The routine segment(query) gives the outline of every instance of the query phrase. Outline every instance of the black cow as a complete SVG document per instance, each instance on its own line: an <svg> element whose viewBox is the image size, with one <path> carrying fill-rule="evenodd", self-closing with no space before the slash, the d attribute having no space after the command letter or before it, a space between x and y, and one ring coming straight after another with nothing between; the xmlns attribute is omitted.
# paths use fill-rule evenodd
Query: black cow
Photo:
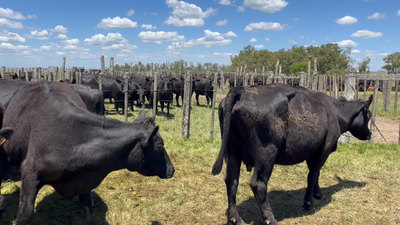
<svg viewBox="0 0 400 225"><path fill-rule="evenodd" d="M173 86L173 92L175 95L177 107L180 107L179 103L179 99L180 95L182 99L182 103L183 105L184 88L184 78L182 77L178 78L172 78Z"/></svg>
<svg viewBox="0 0 400 225"><path fill-rule="evenodd" d="M145 95L147 99L148 102L150 102L150 94L153 90L152 88L150 91L150 86L153 80L153 78L151 77L139 75L135 75L131 76L131 82L134 82L140 85L141 88L145 91ZM144 104L144 101L143 102Z"/></svg>
<svg viewBox="0 0 400 225"><path fill-rule="evenodd" d="M209 104L212 105L213 93L213 87L212 82L210 79L206 78L195 78L194 81L192 89L192 95L195 91L197 104L199 107L199 95L203 95L206 97L207 103L207 107L209 107Z"/></svg>
<svg viewBox="0 0 400 225"><path fill-rule="evenodd" d="M91 213L92 201L90 196L91 190L97 187L110 172L126 168L130 171L136 171L145 176L158 176L162 178L172 178L174 173L174 167L169 158L164 146L163 140L158 131L159 127L155 126L153 118L146 118L144 110L133 123L127 123L91 113L84 109L85 106L80 97L66 84L41 81L22 87L16 92L4 114L3 125L12 129L14 133L3 145L5 154L11 161L20 165L21 177L21 185L20 200L16 224L27 224L33 215L36 196L41 187L47 184L52 186L59 194L68 199L79 196L80 203L84 206L89 221L91 221Z"/></svg>
<svg viewBox="0 0 400 225"><path fill-rule="evenodd" d="M167 117L169 116L170 104L174 103L173 102L173 90L171 78L165 77L160 77L157 81L157 85L156 104L156 113L157 111L157 103L160 102L161 110L162 115L164 115L164 109L166 103L167 105ZM153 92L150 92L150 99L149 101L151 106L153 103L154 90ZM153 90L154 86L154 81L151 81L150 85L150 89Z"/></svg>
<svg viewBox="0 0 400 225"><path fill-rule="evenodd" d="M103 94L97 89L93 89L87 86L86 86L79 84L69 84L69 85L74 91L78 93L81 98L89 111L100 115L104 115L105 111L104 101Z"/></svg>
<svg viewBox="0 0 400 225"><path fill-rule="evenodd" d="M136 101L138 106L140 106L145 103L145 90L141 88L141 87L138 83L131 81L129 85L129 92L128 90L129 98L129 103L131 111L134 111L134 101Z"/></svg>
<svg viewBox="0 0 400 225"><path fill-rule="evenodd" d="M122 79L117 77L103 75L103 83L102 88L104 99L109 99L110 103L112 103L112 98L120 96L123 89L123 83L124 83ZM82 80L82 84L86 86L88 86L94 89L99 89L99 75L84 74L81 78Z"/></svg>
<svg viewBox="0 0 400 225"><path fill-rule="evenodd" d="M368 126L371 113L368 109L372 100L372 95L368 101L360 100L348 101L344 98L335 99L320 92L309 90L302 87L294 87L282 84L271 84L266 86L245 88L239 87L233 88L219 105L219 118L221 130L222 144L217 160L214 165L212 171L213 175L219 174L225 157L227 164L227 173L225 179L228 197L228 222L235 224L240 224L241 220L236 207L236 198L241 162L245 164L249 173L254 167L254 173L250 184L262 212L264 224L277 224L268 201L267 192L267 186L274 164L287 165L293 165L306 161L309 169L308 184L303 207L310 210L313 206L312 198L321 199L322 195L318 181L320 170L330 154L336 150L338 139L342 133L348 131L357 138L361 140L369 140L371 136Z"/></svg>
<svg viewBox="0 0 400 225"><path fill-rule="evenodd" d="M77 84L68 84L78 93L85 104L88 110L95 113L100 115L104 115L105 108L104 107L104 99L102 94L97 90L83 85ZM0 102L6 109L15 92L20 88L29 84L33 83L33 82L21 80L0 80Z"/></svg>

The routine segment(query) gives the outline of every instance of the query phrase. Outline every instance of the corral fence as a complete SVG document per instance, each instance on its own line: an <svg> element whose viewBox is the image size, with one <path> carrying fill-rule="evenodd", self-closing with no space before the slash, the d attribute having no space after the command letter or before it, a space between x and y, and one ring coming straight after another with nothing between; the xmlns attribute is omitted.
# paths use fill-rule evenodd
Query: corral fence
<svg viewBox="0 0 400 225"><path fill-rule="evenodd" d="M221 71L214 73L207 72L204 76L211 80L213 84L210 129L210 135L212 138L214 133L215 113L215 103L217 99L217 91L219 86L221 96L226 93L225 90L228 82L230 87L239 86L243 86L264 85L274 83L282 83L294 86L302 86L309 89L322 92L335 98L344 97L349 100L361 98L366 100L373 91L371 127L372 133L379 132L375 125L377 106L382 107L384 111L398 113L398 93L399 89L400 75L376 74L362 74L350 73L343 75L309 75L302 73L296 76L292 75L279 74L280 70L273 72L270 71L259 73L256 70L252 73L248 73L244 70L237 68L236 73L228 73ZM21 79L37 81L43 79L54 82L62 80L71 80L75 79L76 83L82 83L82 73L99 74L99 90L102 91L104 74L114 76L122 77L127 84L130 77L131 71L113 71L114 60L110 57L110 65L107 71L104 67L104 56L101 59L101 69L91 69L87 70L83 67L73 67L68 70L65 67L65 58L63 58L63 63L61 69L55 66L51 66L47 68L7 68L3 66L1 69L1 74L4 79L6 74L15 74ZM199 75L192 67L188 67L185 74L178 74L184 76L184 92L182 110L182 129L181 138L186 139L190 137L190 119L192 92L196 90L192 86L192 79ZM151 71L146 71L145 75L153 78L154 82L154 90L148 90L157 93L157 82L165 71L156 71L152 69ZM128 86L124 84L124 120L127 121L128 109ZM153 117L156 117L156 93L153 96ZM340 140L348 143L351 135L343 134ZM173 106L173 100L160 100L170 102ZM371 141L374 141L373 134ZM400 144L400 137L397 142ZM385 140L384 134L382 139Z"/></svg>

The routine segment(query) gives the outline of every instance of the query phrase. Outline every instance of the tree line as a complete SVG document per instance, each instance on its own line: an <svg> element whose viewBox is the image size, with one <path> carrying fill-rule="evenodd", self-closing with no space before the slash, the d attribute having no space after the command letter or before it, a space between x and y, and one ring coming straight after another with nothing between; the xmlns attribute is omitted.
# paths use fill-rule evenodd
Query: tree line
<svg viewBox="0 0 400 225"><path fill-rule="evenodd" d="M351 48L342 48L337 44L331 43L318 46L300 46L294 45L289 49L281 49L274 52L267 50L256 50L253 46L249 45L245 47L236 55L230 57L231 65L226 65L209 62L205 63L189 63L184 60L178 60L171 63L167 62L159 64L157 63L143 63L139 62L133 65L126 63L123 65L115 65L114 70L119 71L125 70L140 73L146 73L152 69L158 71L163 70L172 72L175 74L184 74L187 67L191 67L196 73L216 72L220 71L236 73L237 69L246 68L246 72L253 72L256 70L260 73L264 68L265 72L271 71L275 71L276 65L278 61L281 66L283 74L298 74L302 72L308 73L308 61L311 56L311 74L314 74L314 58L317 58L317 73L330 75L339 74L345 74L347 69L354 66L355 60L350 56L351 52ZM400 52L396 52L391 54L386 55L383 60L386 64L381 68L390 73L400 73ZM370 70L369 65L372 58L366 57L356 65L360 73L369 73Z"/></svg>

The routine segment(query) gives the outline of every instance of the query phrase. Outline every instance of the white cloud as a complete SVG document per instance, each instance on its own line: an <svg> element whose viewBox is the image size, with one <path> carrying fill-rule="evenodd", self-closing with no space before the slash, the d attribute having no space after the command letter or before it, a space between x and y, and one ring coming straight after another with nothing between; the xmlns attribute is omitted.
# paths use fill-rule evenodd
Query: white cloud
<svg viewBox="0 0 400 225"><path fill-rule="evenodd" d="M62 47L59 45L55 43L50 43L46 45L42 45L38 50L43 51L53 51L60 50Z"/></svg>
<svg viewBox="0 0 400 225"><path fill-rule="evenodd" d="M115 28L137 28L137 22L134 22L127 18L121 18L117 16L111 19L110 17L102 19L100 23L95 27L97 28L101 28L107 30Z"/></svg>
<svg viewBox="0 0 400 225"><path fill-rule="evenodd" d="M270 39L268 38L264 39L267 41L270 41Z"/></svg>
<svg viewBox="0 0 400 225"><path fill-rule="evenodd" d="M23 25L19 22L15 22L10 20L6 18L0 18L0 27L5 27L15 29L23 29Z"/></svg>
<svg viewBox="0 0 400 225"><path fill-rule="evenodd" d="M133 49L137 49L139 48L135 45L133 45L122 43L118 43L120 44L115 44L108 46L102 47L103 50L123 50L131 52L131 51L128 50Z"/></svg>
<svg viewBox="0 0 400 225"><path fill-rule="evenodd" d="M13 45L9 43L1 43L0 46L0 53L22 53L22 52L30 49L31 48L30 46L18 45Z"/></svg>
<svg viewBox="0 0 400 225"><path fill-rule="evenodd" d="M235 54L229 53L224 53L214 52L213 55L222 56L230 56Z"/></svg>
<svg viewBox="0 0 400 225"><path fill-rule="evenodd" d="M400 10L399 8L397 15L398 14L399 17L400 15Z"/></svg>
<svg viewBox="0 0 400 225"><path fill-rule="evenodd" d="M255 45L254 48L259 49L264 48L264 45Z"/></svg>
<svg viewBox="0 0 400 225"><path fill-rule="evenodd" d="M245 12L245 8L242 6L238 6L237 12Z"/></svg>
<svg viewBox="0 0 400 225"><path fill-rule="evenodd" d="M106 36L102 34L97 34L93 36L90 38L86 38L83 42L85 45L99 47L107 46L118 43L128 43L128 42L125 38L124 39L120 33L108 33L107 36Z"/></svg>
<svg viewBox="0 0 400 225"><path fill-rule="evenodd" d="M36 19L38 17L35 15L28 15L27 18L32 19Z"/></svg>
<svg viewBox="0 0 400 225"><path fill-rule="evenodd" d="M79 39L71 39L69 40L65 40L61 42L65 44L68 45L78 45L79 43Z"/></svg>
<svg viewBox="0 0 400 225"><path fill-rule="evenodd" d="M225 39L223 35L218 32L213 32L209 30L204 30L205 36L205 37L200 38L191 40L186 42L173 42L171 46L168 46L167 50L181 50L187 48L199 46L209 47L218 46L228 45L232 43L233 42L229 39Z"/></svg>
<svg viewBox="0 0 400 225"><path fill-rule="evenodd" d="M238 37L238 35L231 31L230 31L225 34L224 35L224 36L229 38L232 37Z"/></svg>
<svg viewBox="0 0 400 225"><path fill-rule="evenodd" d="M305 37L303 36L299 37L302 39Z"/></svg>
<svg viewBox="0 0 400 225"><path fill-rule="evenodd" d="M254 9L259 10L266 13L274 13L280 11L289 4L289 3L283 0L244 0L244 6L247 7Z"/></svg>
<svg viewBox="0 0 400 225"><path fill-rule="evenodd" d="M299 19L297 18L295 18L294 21L299 21Z"/></svg>
<svg viewBox="0 0 400 225"><path fill-rule="evenodd" d="M378 12L376 12L376 13L372 15L367 17L367 19L373 19L375 20L387 18L387 15L385 13L381 14Z"/></svg>
<svg viewBox="0 0 400 225"><path fill-rule="evenodd" d="M231 4L231 0L220 0L219 3L219 4L224 5L230 5Z"/></svg>
<svg viewBox="0 0 400 225"><path fill-rule="evenodd" d="M228 20L227 19L220 21L216 22L217 27L218 26L222 26L227 24L228 22Z"/></svg>
<svg viewBox="0 0 400 225"><path fill-rule="evenodd" d="M383 37L383 33L381 32L374 32L367 30L358 30L357 32L352 34L351 37L363 38L364 39L376 38Z"/></svg>
<svg viewBox="0 0 400 225"><path fill-rule="evenodd" d="M328 37L324 38L327 40L330 40L330 38Z"/></svg>
<svg viewBox="0 0 400 225"><path fill-rule="evenodd" d="M314 44L318 44L318 42L314 40L311 42Z"/></svg>
<svg viewBox="0 0 400 225"><path fill-rule="evenodd" d="M12 33L5 30L1 33L0 34L0 42L18 42L22 43L26 42L26 39L22 37L18 34L16 33Z"/></svg>
<svg viewBox="0 0 400 225"><path fill-rule="evenodd" d="M258 23L250 23L250 24L246 26L244 30L247 32L253 31L254 29L269 30L275 31L279 31L284 29L282 25L280 23L264 22L260 22Z"/></svg>
<svg viewBox="0 0 400 225"><path fill-rule="evenodd" d="M12 10L8 8L5 9L0 7L0 16L1 18L5 18L19 20L25 20L26 18L19 12L15 12Z"/></svg>
<svg viewBox="0 0 400 225"><path fill-rule="evenodd" d="M257 41L254 37L250 39L250 42L255 43L253 42L257 42Z"/></svg>
<svg viewBox="0 0 400 225"><path fill-rule="evenodd" d="M339 45L337 46L342 47L357 47L358 45L357 43L351 40L344 40L336 43Z"/></svg>
<svg viewBox="0 0 400 225"><path fill-rule="evenodd" d="M67 35L63 34L60 34L56 36L56 38L61 39L68 39Z"/></svg>
<svg viewBox="0 0 400 225"><path fill-rule="evenodd" d="M390 43L392 41L388 40L385 40L384 43Z"/></svg>
<svg viewBox="0 0 400 225"><path fill-rule="evenodd" d="M58 25L53 29L51 31L61 34L65 34L69 32L67 28L62 25Z"/></svg>
<svg viewBox="0 0 400 225"><path fill-rule="evenodd" d="M142 42L153 44L159 44L157 45L163 44L161 43L165 41L174 42L180 42L185 41L185 37L180 35L176 32L169 32L159 31L155 32L151 31L148 31L144 32L140 32L138 36L140 38L144 41Z"/></svg>
<svg viewBox="0 0 400 225"><path fill-rule="evenodd" d="M51 34L51 32L50 34L47 30L37 31L39 30L34 30L29 33L31 34L26 36L29 38L41 40L48 40L50 38Z"/></svg>
<svg viewBox="0 0 400 225"><path fill-rule="evenodd" d="M358 23L358 19L354 17L348 16L344 16L344 17L337 19L335 22L340 25L353 25Z"/></svg>
<svg viewBox="0 0 400 225"><path fill-rule="evenodd" d="M141 28L145 28L147 30L153 30L157 29L157 27L150 24L142 24Z"/></svg>
<svg viewBox="0 0 400 225"><path fill-rule="evenodd" d="M351 54L357 54L361 53L361 51L356 49L352 50L351 49Z"/></svg>
<svg viewBox="0 0 400 225"><path fill-rule="evenodd" d="M289 39L287 40L286 41L293 44L294 45L298 44L297 43L296 41Z"/></svg>
<svg viewBox="0 0 400 225"><path fill-rule="evenodd" d="M127 13L126 15L129 17L131 17L134 13L135 11L132 9L130 9Z"/></svg>
<svg viewBox="0 0 400 225"><path fill-rule="evenodd" d="M155 16L158 14L155 12L153 13L152 13L149 15Z"/></svg>
<svg viewBox="0 0 400 225"><path fill-rule="evenodd" d="M216 14L217 10L212 8L208 8L205 12L199 7L197 5L188 3L183 1L173 0L167 0L166 3L168 7L173 9L172 13L171 11L172 16L168 17L164 23L169 25L173 25L179 27L190 26L195 27L199 27L204 26L204 19L210 16Z"/></svg>
<svg viewBox="0 0 400 225"><path fill-rule="evenodd" d="M56 55L60 56L64 56L68 54L66 52L58 51L57 50Z"/></svg>

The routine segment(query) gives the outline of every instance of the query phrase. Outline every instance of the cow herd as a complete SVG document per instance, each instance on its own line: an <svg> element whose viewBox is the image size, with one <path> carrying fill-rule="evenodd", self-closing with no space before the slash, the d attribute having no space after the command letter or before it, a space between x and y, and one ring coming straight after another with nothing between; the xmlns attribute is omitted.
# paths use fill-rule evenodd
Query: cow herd
<svg viewBox="0 0 400 225"><path fill-rule="evenodd" d="M102 93L99 89L99 76L94 74L83 74L80 85L73 81L53 82L42 80L36 82L16 80L0 79L0 181L11 178L17 173L21 174L21 189L16 224L27 224L32 219L37 192L45 185L50 185L62 196L68 199L77 196L86 213L88 222L92 222L92 206L91 191L98 186L109 173L122 169L137 172L145 176L156 176L166 179L173 178L175 170L165 149L163 139L153 118L147 117L144 110L140 111L138 117L132 122L125 122L105 117L104 99L113 100L117 111L123 99L124 80L117 77L103 76ZM360 140L370 140L371 134L368 125L371 115L369 109L372 99L349 101L342 97L336 99L321 92L313 91L299 86L273 83L261 86L233 87L219 105L218 110L222 143L218 157L212 169L212 175L221 173L224 159L227 167L225 181L228 199L228 224L241 224L242 220L237 210L236 199L241 164L244 164L249 172L254 171L250 185L262 212L263 224L277 224L268 201L268 182L275 164L292 165L306 161L309 171L303 207L308 210L313 208L313 199L323 198L318 182L320 171L330 154L336 150L338 138L347 131ZM177 78L166 75L158 78L156 98L162 105L167 102L167 114L174 95L179 106L178 98L183 95L184 78ZM145 104L146 100L152 105L154 82L152 78L133 74L129 81L128 87L129 99L138 105ZM198 104L198 95L206 95L208 103L212 93L213 87L210 79L196 76L191 82ZM4 196L0 195L0 210L4 210Z"/></svg>

